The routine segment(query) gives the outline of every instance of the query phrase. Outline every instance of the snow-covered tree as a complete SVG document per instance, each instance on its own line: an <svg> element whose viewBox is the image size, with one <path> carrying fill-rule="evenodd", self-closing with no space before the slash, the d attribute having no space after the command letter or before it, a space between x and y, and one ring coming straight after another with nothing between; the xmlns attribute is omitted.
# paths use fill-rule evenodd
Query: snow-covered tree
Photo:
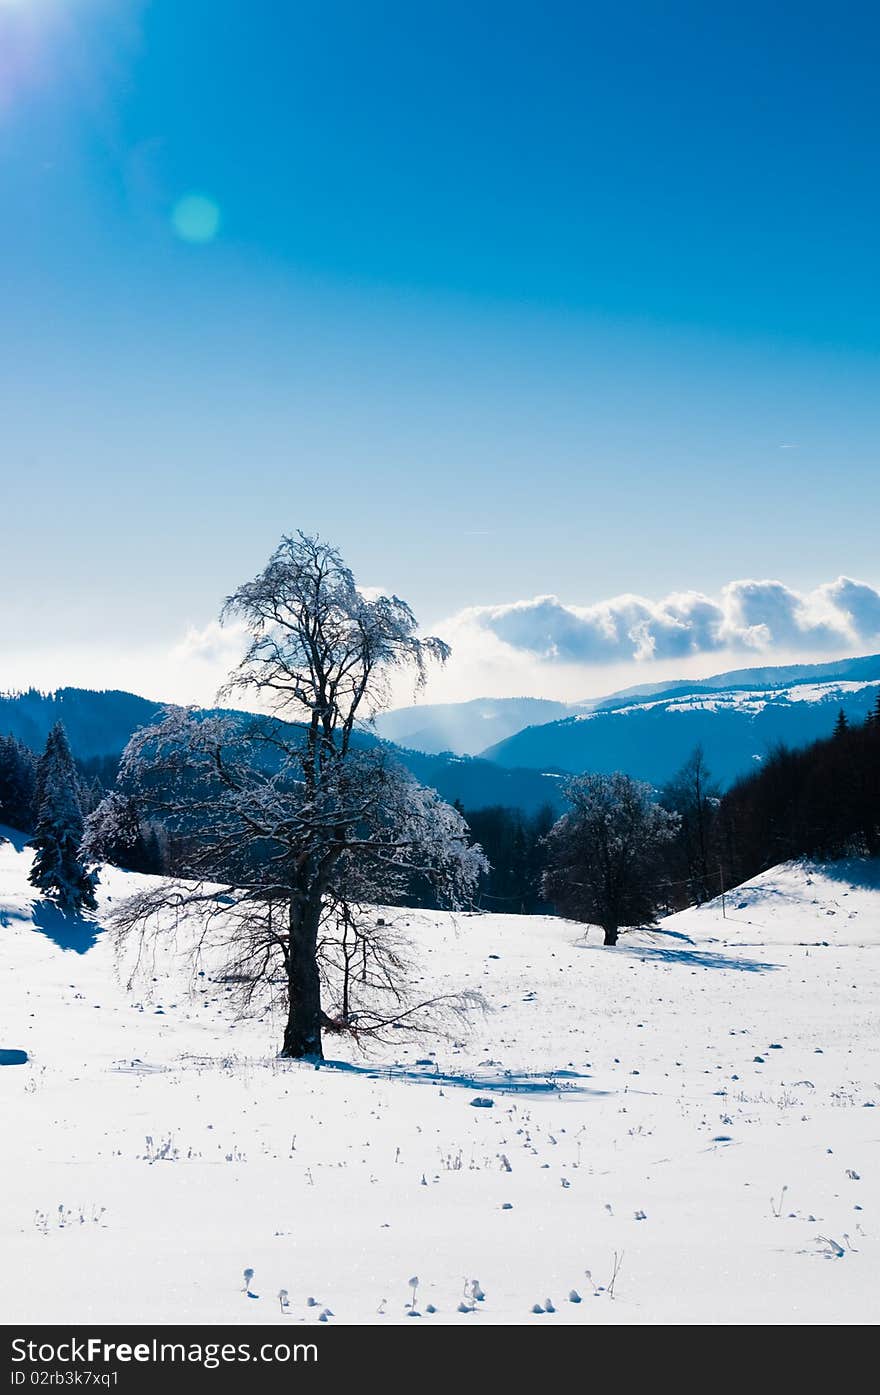
<svg viewBox="0 0 880 1395"><path fill-rule="evenodd" d="M620 927L654 919L658 898L659 854L678 829L678 815L661 807L654 799L651 787L619 772L612 774L587 774L571 779L564 790L571 809L553 827L547 837L547 866L542 883L544 892L562 914L603 928L605 945L616 945Z"/></svg>
<svg viewBox="0 0 880 1395"><path fill-rule="evenodd" d="M33 828L36 766L37 762L35 754L12 735L0 738L0 824L5 824L22 831L29 831Z"/></svg>
<svg viewBox="0 0 880 1395"><path fill-rule="evenodd" d="M84 822L84 833L81 849L82 855L90 860L112 863L132 871L155 873L163 871L163 858L157 830L143 824L135 800L117 788L106 793Z"/></svg>
<svg viewBox="0 0 880 1395"><path fill-rule="evenodd" d="M45 750L38 763L36 774L36 825L31 844L37 852L28 880L47 897L55 901L66 914L76 914L85 908L94 910L97 874L84 863L80 851L83 834L83 819L79 799L79 781L63 725L59 722L50 731Z"/></svg>
<svg viewBox="0 0 880 1395"><path fill-rule="evenodd" d="M378 917L369 904L400 902L413 878L427 879L450 907L468 902L487 863L479 847L468 847L468 828L460 814L419 783L355 726L387 702L390 675L408 666L422 683L428 660L445 660L449 648L436 638L420 638L410 607L396 597L365 598L335 549L301 533L283 539L264 571L229 597L223 614L243 622L250 638L244 658L227 683L224 695L245 698L269 715L252 717L168 710L162 722L135 733L122 759L119 787L175 837L177 882L138 895L116 914L123 934L163 925L163 909L198 911L248 1000L280 989L286 1016L282 1055L320 1058L322 1027L373 1029L383 1021L372 969L358 981L372 1001L358 1008L353 1005L350 975L340 997L334 977L342 928L381 969L393 997L400 989L386 935L376 935ZM336 1015L331 1018L322 1002L322 975Z"/></svg>

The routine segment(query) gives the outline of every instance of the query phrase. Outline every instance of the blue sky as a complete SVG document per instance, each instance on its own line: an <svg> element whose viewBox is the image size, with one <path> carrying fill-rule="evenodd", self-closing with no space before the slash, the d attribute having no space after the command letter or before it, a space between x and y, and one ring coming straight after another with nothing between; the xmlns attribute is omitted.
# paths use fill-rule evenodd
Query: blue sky
<svg viewBox="0 0 880 1395"><path fill-rule="evenodd" d="M261 566L281 531L304 527L336 540L364 583L398 590L431 626L445 622L462 653L434 696L530 691L573 697L674 668L709 671L737 649L783 657L880 649L870 596L823 623L838 575L879 586L878 177L880 14L864 4L520 4L270 3L266 0L0 0L0 411L5 580L0 617L0 684L88 682L205 698L229 647L209 626L225 593ZM711 644L652 649L630 634L632 607L606 604L631 593L654 605L681 591L709 596L723 615ZM784 582L794 625L777 624L750 591L748 625L724 587L754 577ZM622 647L559 649L555 614L626 631ZM548 629L548 608L528 604L548 593L560 598Z"/></svg>

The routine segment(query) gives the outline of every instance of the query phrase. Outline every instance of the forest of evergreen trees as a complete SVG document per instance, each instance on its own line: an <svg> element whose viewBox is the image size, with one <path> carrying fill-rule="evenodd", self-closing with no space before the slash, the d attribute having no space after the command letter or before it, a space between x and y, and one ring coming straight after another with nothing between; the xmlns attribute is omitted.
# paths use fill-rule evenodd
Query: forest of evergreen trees
<svg viewBox="0 0 880 1395"><path fill-rule="evenodd" d="M782 861L802 856L831 860L849 856L880 856L880 697L864 723L850 724L841 711L832 736L800 749L777 748L752 775L739 781L726 793L720 804L718 837L722 858L733 882L741 882Z"/></svg>
<svg viewBox="0 0 880 1395"><path fill-rule="evenodd" d="M533 815L526 815L519 810L498 806L469 810L459 807L469 826L473 840L483 848L490 862L490 871L482 877L476 902L478 907L486 911L531 914L545 912L550 909L540 890L545 861L544 841L558 814L547 804Z"/></svg>
<svg viewBox="0 0 880 1395"><path fill-rule="evenodd" d="M39 754L14 735L0 736L0 822L23 832L33 832L39 813L36 783ZM104 796L115 784L119 763L119 758L102 756L82 760L74 758L78 797L81 810L84 815L93 811ZM45 746L40 747L45 755Z"/></svg>
<svg viewBox="0 0 880 1395"><path fill-rule="evenodd" d="M58 721L50 731L40 756L14 735L0 736L0 824L32 836L35 847L41 824L46 785L45 770L51 766L60 766L60 775L56 771L55 785L64 785L64 820L69 827L60 829L61 815L56 811L54 818L59 833L69 837L72 829L79 843L85 838L88 819L106 799L114 794L119 765L119 757L95 756L83 760L72 757L64 724ZM128 821L126 840L100 848L100 857L130 870L151 873L168 871L166 841L160 828L142 823L129 801L124 811Z"/></svg>

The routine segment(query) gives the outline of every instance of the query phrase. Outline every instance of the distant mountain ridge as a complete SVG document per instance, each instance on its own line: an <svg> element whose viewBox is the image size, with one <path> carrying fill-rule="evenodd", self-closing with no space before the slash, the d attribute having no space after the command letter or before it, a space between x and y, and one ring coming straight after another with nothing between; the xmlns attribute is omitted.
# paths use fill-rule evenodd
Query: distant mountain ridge
<svg viewBox="0 0 880 1395"><path fill-rule="evenodd" d="M880 654L817 664L803 664L732 670L700 679L676 679L636 685L601 696L573 703L526 697L506 698L479 698L460 703L415 705L380 714L374 728L385 739L425 753L449 752L498 758L498 749L523 730L542 727L593 712L629 707L639 700L667 698L696 691L728 689L745 686L768 689L824 679L856 680L880 676Z"/></svg>
<svg viewBox="0 0 880 1395"><path fill-rule="evenodd" d="M417 705L380 714L373 725L380 736L399 745L427 753L451 752L458 755L475 755L488 746L496 744L524 728L567 716L571 709L570 705L552 700L525 697L497 699L486 698L457 703Z"/></svg>
<svg viewBox="0 0 880 1395"><path fill-rule="evenodd" d="M485 758L505 766L530 767L569 773L621 770L657 785L665 783L699 743L715 776L725 786L749 770L779 743L796 747L830 734L839 709L852 721L863 721L880 694L880 654L834 664L735 672L696 682L674 684L640 700L618 697L548 724L529 727L482 753Z"/></svg>
<svg viewBox="0 0 880 1395"><path fill-rule="evenodd" d="M778 743L797 747L830 733L840 707L852 721L862 721L880 693L880 654L816 665L798 665L729 671L704 679L645 685L578 704L561 704L542 699L481 699L466 703L417 707L383 715L372 730L360 732L358 741L388 740L411 773L451 802L458 800L469 810L498 804L532 813L545 804L561 808L563 777L571 772L620 770L662 786L699 743L715 776L724 786L748 771ZM164 704L125 692L63 688L50 695L33 690L0 696L0 735L12 734L39 752L56 720L63 720L77 758L119 756L134 730L153 721ZM431 750L414 748L428 728L437 744L451 730L485 732L507 731L477 755L453 753L446 742ZM527 724L510 731L510 723L525 714ZM434 713L440 713L440 727L429 727ZM388 720L400 736L391 741Z"/></svg>
<svg viewBox="0 0 880 1395"><path fill-rule="evenodd" d="M631 705L635 697L660 699L698 690L727 690L746 687L770 690L825 680L858 681L880 678L880 654L817 664L786 665L726 671L703 679L688 679L674 680L660 684L648 684L619 691L599 700L573 705L578 708L606 709Z"/></svg>
<svg viewBox="0 0 880 1395"><path fill-rule="evenodd" d="M49 694L33 689L20 693L0 694L0 736L13 735L37 752L41 752L49 732L59 719L64 723L74 755L81 760L120 755L134 731L155 721L165 704L122 691L97 691L65 687ZM559 777L530 768L520 771L511 766L468 757L423 752L394 746L399 759L419 781L434 788L449 802L457 800L470 808L494 804L520 808L530 813L548 803L558 808L561 802ZM356 739L367 745L382 738L365 730Z"/></svg>
<svg viewBox="0 0 880 1395"><path fill-rule="evenodd" d="M98 756L120 754L134 730L153 721L164 704L123 691L62 688L49 694L33 688L21 693L0 693L0 735L12 735L35 751L41 751L51 729L59 720L63 722L75 755L83 761Z"/></svg>

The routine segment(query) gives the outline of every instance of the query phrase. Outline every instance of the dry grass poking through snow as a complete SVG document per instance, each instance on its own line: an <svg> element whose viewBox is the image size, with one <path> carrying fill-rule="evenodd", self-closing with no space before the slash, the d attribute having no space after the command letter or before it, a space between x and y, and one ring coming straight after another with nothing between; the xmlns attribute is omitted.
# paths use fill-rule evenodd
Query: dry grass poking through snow
<svg viewBox="0 0 880 1395"><path fill-rule="evenodd" d="M570 923L544 918L397 913L416 943L424 984L435 992L479 989L492 1008L459 1038L347 1058L320 1070L275 1060L276 1025L232 1023L224 985L204 976L190 996L179 964L163 959L147 983L127 992L99 923L72 931L32 898L26 879L29 854L0 845L0 1053L27 1052L28 1061L0 1068L3 1128L0 1308L6 1322L132 1321L434 1323L871 1322L878 1318L880 1163L880 891L875 868L783 866L729 896L726 921L717 904L669 918L658 931L629 934L611 951ZM142 879L109 869L102 892L104 908Z"/></svg>

